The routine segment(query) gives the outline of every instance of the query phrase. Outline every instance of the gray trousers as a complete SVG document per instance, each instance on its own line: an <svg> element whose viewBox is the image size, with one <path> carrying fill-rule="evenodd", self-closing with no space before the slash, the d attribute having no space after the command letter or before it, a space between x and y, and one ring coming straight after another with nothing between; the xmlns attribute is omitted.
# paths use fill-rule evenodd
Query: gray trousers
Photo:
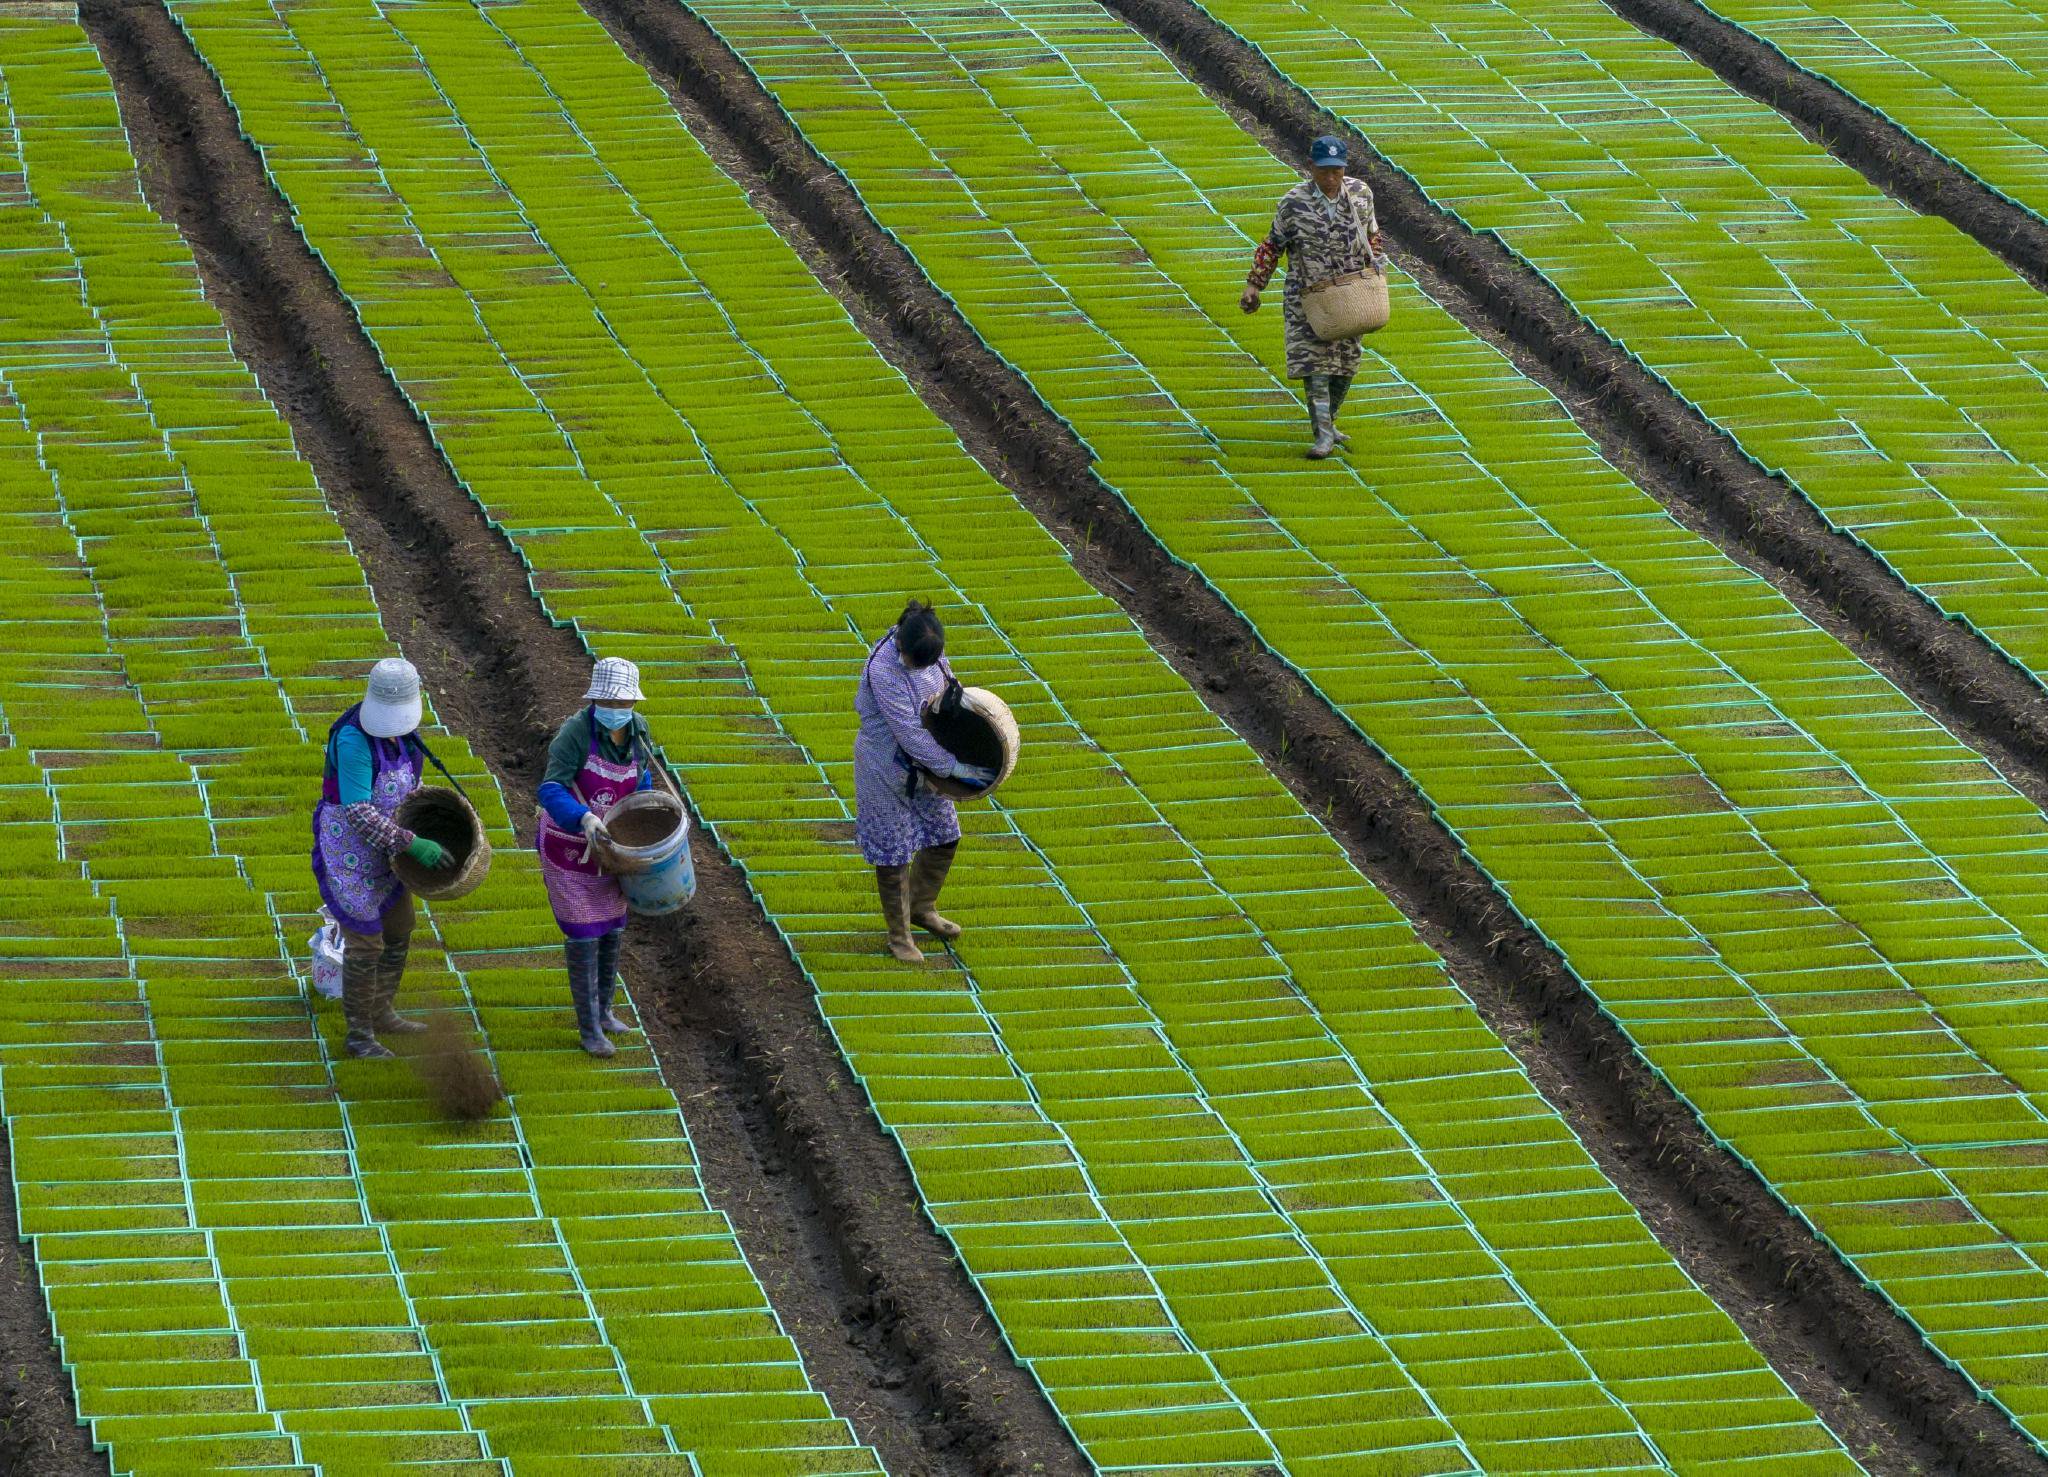
<svg viewBox="0 0 2048 1477"><path fill-rule="evenodd" d="M599 1025L614 1004L617 988L617 963L624 930L622 925L594 938L564 938L564 948L572 996L579 1032L588 1035L598 1031Z"/></svg>
<svg viewBox="0 0 2048 1477"><path fill-rule="evenodd" d="M403 890L385 915L378 933L359 933L343 928L343 1006L349 1040L359 1045L371 1041L391 1012L409 953L410 940L416 925L416 910L411 892Z"/></svg>
<svg viewBox="0 0 2048 1477"><path fill-rule="evenodd" d="M1334 424L1334 419L1348 392L1352 379L1350 375L1312 374L1304 378L1304 393L1310 417L1312 433L1319 435L1326 424Z"/></svg>

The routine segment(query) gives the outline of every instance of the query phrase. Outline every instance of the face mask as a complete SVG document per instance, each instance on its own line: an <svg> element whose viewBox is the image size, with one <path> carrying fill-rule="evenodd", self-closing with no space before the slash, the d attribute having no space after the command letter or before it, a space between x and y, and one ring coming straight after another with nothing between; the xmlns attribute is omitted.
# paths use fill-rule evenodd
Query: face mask
<svg viewBox="0 0 2048 1477"><path fill-rule="evenodd" d="M633 710L597 706L593 709L596 720L608 730L616 731L627 727L632 720Z"/></svg>

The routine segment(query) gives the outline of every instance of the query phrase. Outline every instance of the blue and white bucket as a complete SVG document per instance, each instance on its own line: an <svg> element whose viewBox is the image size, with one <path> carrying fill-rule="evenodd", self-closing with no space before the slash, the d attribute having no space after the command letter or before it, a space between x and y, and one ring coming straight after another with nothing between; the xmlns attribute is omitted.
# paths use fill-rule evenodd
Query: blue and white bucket
<svg viewBox="0 0 2048 1477"><path fill-rule="evenodd" d="M689 818L678 798L661 790L644 790L628 795L609 808L604 817L607 828L614 830L614 839L605 852L605 868L617 876L631 913L656 916L673 912L691 900L697 887L689 844ZM616 839L618 831L634 834L655 833L655 838L642 844L625 844Z"/></svg>

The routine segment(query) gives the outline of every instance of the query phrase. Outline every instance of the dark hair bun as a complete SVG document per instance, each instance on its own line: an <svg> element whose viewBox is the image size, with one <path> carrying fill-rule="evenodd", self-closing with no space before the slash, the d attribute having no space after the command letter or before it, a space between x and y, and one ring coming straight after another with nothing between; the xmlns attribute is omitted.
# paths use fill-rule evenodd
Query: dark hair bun
<svg viewBox="0 0 2048 1477"><path fill-rule="evenodd" d="M896 642L898 650L908 665L914 668L927 667L938 661L944 652L945 640L942 624L929 602L911 599L896 624Z"/></svg>

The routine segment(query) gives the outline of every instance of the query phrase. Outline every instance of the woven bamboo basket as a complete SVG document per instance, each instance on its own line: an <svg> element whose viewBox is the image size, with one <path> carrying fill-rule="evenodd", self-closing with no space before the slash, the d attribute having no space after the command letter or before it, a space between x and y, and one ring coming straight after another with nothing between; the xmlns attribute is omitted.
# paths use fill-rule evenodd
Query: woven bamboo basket
<svg viewBox="0 0 2048 1477"><path fill-rule="evenodd" d="M1383 328L1390 319L1390 302L1385 272L1369 269L1337 276L1304 291L1301 303L1310 328L1321 341L1336 341L1359 338Z"/></svg>
<svg viewBox="0 0 2048 1477"><path fill-rule="evenodd" d="M1006 703L987 689L968 687L962 689L961 715L950 723L938 714L936 696L922 713L924 726L948 751L968 762L996 769L996 779L985 787L976 787L948 776L938 776L924 770L924 778L934 791L956 801L979 799L994 792L1011 776L1018 758L1020 739L1017 723Z"/></svg>
<svg viewBox="0 0 2048 1477"><path fill-rule="evenodd" d="M411 792L399 805L395 817L397 824L440 844L448 853L453 865L429 869L402 853L392 859L393 871L411 892L430 901L456 899L474 891L483 882L491 866L492 850L479 817L466 799L454 790L424 786Z"/></svg>

